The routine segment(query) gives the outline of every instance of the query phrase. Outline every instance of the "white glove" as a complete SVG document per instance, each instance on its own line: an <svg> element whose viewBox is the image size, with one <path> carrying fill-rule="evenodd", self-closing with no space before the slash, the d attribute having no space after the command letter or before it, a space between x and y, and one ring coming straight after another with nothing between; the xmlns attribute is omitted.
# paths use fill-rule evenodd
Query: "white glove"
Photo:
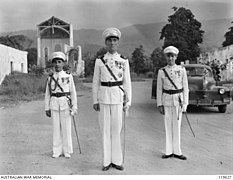
<svg viewBox="0 0 233 180"><path fill-rule="evenodd" d="M72 108L71 112L71 116L73 116L77 114L77 109L73 108Z"/></svg>
<svg viewBox="0 0 233 180"><path fill-rule="evenodd" d="M126 118L128 116L128 112L129 108L130 107L128 103L127 102L123 108L124 113L125 111Z"/></svg>
<svg viewBox="0 0 233 180"><path fill-rule="evenodd" d="M186 112L187 111L187 107L188 105L187 104L183 104L182 112Z"/></svg>

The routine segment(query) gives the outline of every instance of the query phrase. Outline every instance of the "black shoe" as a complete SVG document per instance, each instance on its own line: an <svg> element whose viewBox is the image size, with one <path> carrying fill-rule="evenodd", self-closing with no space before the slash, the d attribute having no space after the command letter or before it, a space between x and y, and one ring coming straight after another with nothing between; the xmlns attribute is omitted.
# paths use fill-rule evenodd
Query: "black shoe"
<svg viewBox="0 0 233 180"><path fill-rule="evenodd" d="M110 163L108 166L103 166L102 170L105 171L110 170L108 169L112 166L111 165Z"/></svg>
<svg viewBox="0 0 233 180"><path fill-rule="evenodd" d="M112 167L117 168L115 169L123 171L124 169L122 165L117 165L112 163Z"/></svg>
<svg viewBox="0 0 233 180"><path fill-rule="evenodd" d="M174 154L174 157L182 160L188 160L186 159L188 158L183 155L178 155Z"/></svg>
<svg viewBox="0 0 233 180"><path fill-rule="evenodd" d="M163 156L162 154L162 159L166 159L174 156L173 155L173 154L168 155L164 154Z"/></svg>

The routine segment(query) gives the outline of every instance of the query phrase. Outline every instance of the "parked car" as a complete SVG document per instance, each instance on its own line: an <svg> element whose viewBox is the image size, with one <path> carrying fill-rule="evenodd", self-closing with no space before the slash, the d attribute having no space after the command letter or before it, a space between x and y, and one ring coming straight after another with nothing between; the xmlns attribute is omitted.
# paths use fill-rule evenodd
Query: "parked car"
<svg viewBox="0 0 233 180"><path fill-rule="evenodd" d="M232 93L229 87L221 86L215 81L214 76L212 70L209 66L200 64L185 64L187 65L183 65L186 69L188 78L189 90L189 105L201 106L218 107L218 111L221 113L225 113L227 108L227 106L231 101ZM152 87L152 98L156 99L156 93L157 79L155 75L153 80Z"/></svg>

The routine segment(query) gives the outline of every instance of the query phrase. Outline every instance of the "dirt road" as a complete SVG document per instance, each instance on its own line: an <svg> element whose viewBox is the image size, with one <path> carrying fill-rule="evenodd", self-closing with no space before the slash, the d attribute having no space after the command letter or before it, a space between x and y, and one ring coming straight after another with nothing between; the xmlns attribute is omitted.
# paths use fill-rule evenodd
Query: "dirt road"
<svg viewBox="0 0 233 180"><path fill-rule="evenodd" d="M56 159L51 158L52 152L52 126L51 119L47 118L44 113L44 104L43 100L26 103L10 108L0 108L0 174L26 174L61 175L102 174L159 175L184 175L197 174L202 175L206 174L210 175L221 174L233 174L233 102L228 108L227 112L223 114L218 113L217 108L208 108L189 111L189 116L191 123L196 135L194 139L184 118L182 124L181 142L183 154L188 157L188 161L183 161L176 159L161 159L165 146L165 136L163 120L156 107L155 100L151 100L151 80L143 82L133 82L133 104L126 122L126 155L124 167L125 171L119 171L112 169L106 172L101 171L102 163L102 154L101 137L96 114L92 109L92 98L91 89L87 91L78 92L79 111L75 118L78 125L79 136L82 150L82 154L79 154L74 129L72 133L73 137L74 153L70 160L63 157Z"/></svg>

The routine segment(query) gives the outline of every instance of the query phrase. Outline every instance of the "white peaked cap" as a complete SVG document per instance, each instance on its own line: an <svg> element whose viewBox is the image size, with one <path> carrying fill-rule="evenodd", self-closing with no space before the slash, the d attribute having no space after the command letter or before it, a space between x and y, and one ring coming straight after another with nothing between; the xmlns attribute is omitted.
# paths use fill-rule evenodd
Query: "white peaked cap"
<svg viewBox="0 0 233 180"><path fill-rule="evenodd" d="M121 33L119 29L115 28L108 28L105 30L104 31L102 35L103 39L106 40L106 38L110 37L113 36L111 37L116 37L120 39L121 37Z"/></svg>
<svg viewBox="0 0 233 180"><path fill-rule="evenodd" d="M56 58L62 59L64 62L66 59L66 57L64 53L62 52L53 52L51 56L52 56L52 60Z"/></svg>
<svg viewBox="0 0 233 180"><path fill-rule="evenodd" d="M168 53L172 53L178 55L179 51L176 47L172 46L169 46L164 49L164 54Z"/></svg>

